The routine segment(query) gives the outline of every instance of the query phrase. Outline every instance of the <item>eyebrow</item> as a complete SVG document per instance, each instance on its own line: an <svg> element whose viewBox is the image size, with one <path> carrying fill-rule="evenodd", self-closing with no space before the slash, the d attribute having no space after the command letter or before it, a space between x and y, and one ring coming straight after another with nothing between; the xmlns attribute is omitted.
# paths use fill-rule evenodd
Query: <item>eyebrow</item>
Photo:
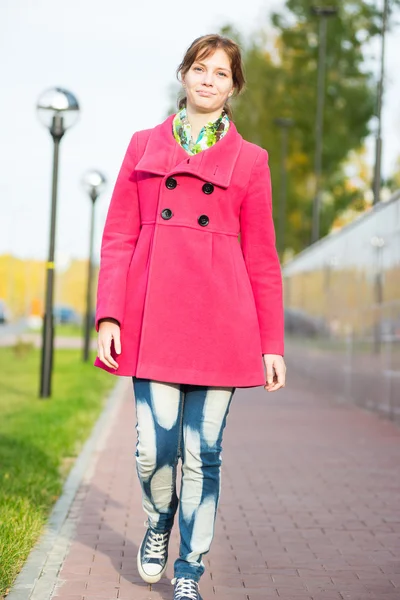
<svg viewBox="0 0 400 600"><path fill-rule="evenodd" d="M222 70L226 71L231 72L231 70L223 67L216 67L217 70ZM204 67L206 66L203 62L196 60L198 61L194 61L194 64L198 64Z"/></svg>

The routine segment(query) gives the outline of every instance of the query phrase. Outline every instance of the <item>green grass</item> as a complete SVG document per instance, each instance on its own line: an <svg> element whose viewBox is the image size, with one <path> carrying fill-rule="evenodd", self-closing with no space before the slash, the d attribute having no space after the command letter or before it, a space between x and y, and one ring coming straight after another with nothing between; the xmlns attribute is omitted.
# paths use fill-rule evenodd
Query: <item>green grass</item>
<svg viewBox="0 0 400 600"><path fill-rule="evenodd" d="M82 363L79 350L56 350L54 357L54 370L52 384L53 395L50 399L38 399L40 352L26 345L21 344L13 348L0 348L0 571L0 598L5 594L20 570L32 547L37 540L52 506L60 494L63 482L100 412L107 394L117 380L93 366L94 352L87 364Z"/></svg>

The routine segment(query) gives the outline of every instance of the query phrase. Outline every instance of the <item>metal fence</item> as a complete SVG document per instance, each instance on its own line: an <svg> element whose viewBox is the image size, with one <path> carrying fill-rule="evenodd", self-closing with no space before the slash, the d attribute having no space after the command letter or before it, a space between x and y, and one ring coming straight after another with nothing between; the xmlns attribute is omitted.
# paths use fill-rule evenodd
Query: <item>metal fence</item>
<svg viewBox="0 0 400 600"><path fill-rule="evenodd" d="M314 384L333 391L341 398L378 411L394 419L400 419L400 190L387 202L378 205L339 232L330 235L311 246L283 267L288 357L294 368L300 369L312 379Z"/></svg>

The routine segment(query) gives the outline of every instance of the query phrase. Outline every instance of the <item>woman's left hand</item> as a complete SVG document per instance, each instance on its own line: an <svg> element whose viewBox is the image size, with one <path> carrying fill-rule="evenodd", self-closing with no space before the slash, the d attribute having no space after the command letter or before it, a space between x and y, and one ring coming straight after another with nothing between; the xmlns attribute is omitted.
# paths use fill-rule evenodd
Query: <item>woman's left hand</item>
<svg viewBox="0 0 400 600"><path fill-rule="evenodd" d="M281 355L269 354L263 354L263 357L266 370L266 385L264 385L264 389L265 389L269 392L277 391L281 388L285 387L286 373L286 366L283 358Z"/></svg>

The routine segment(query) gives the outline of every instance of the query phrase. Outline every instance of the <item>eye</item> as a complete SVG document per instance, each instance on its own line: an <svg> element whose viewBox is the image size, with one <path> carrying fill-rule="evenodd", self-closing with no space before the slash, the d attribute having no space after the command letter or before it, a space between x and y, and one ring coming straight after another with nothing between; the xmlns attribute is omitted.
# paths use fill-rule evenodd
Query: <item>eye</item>
<svg viewBox="0 0 400 600"><path fill-rule="evenodd" d="M226 73L221 71L222 72L218 72L218 75L222 75L223 77L227 77L227 74Z"/></svg>
<svg viewBox="0 0 400 600"><path fill-rule="evenodd" d="M201 72L202 68L198 66L197 65L196 67L195 65L194 70L200 70Z"/></svg>

